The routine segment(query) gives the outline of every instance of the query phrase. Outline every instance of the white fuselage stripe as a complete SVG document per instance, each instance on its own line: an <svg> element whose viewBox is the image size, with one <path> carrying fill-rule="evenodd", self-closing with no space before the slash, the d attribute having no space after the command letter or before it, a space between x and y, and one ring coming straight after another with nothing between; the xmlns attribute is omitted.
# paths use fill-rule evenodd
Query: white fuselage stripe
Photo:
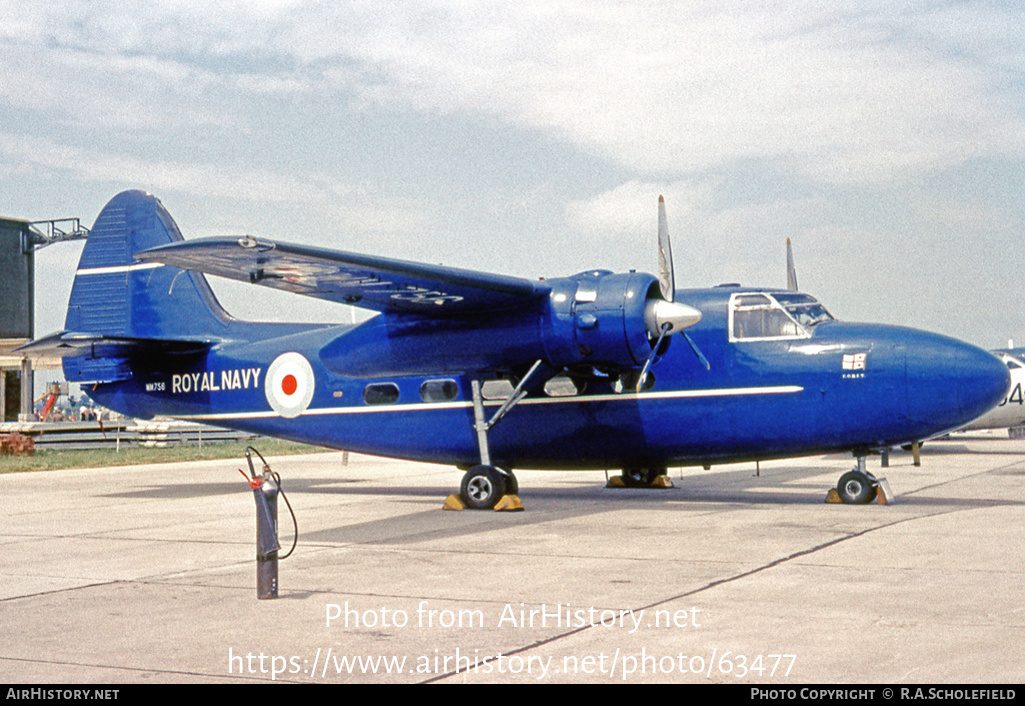
<svg viewBox="0 0 1025 706"><path fill-rule="evenodd" d="M710 389L702 390L683 390L660 392L609 394L586 396L573 396L550 398L528 398L521 401L519 405L576 404L596 402L635 401L760 395L791 394L803 391L802 386L773 386L767 387ZM410 404L306 409L300 416L426 411L467 408L473 407L471 400L445 403L418 403ZM220 420L270 418L281 417L276 412L268 410L256 412L219 413L175 416L180 419L199 420ZM504 400L485 400L485 406L500 406Z"/></svg>
<svg viewBox="0 0 1025 706"><path fill-rule="evenodd" d="M164 267L163 263L152 262L148 263L141 263L129 265L99 267L78 269L75 275L89 275L100 274L123 273L140 270L154 269L160 267Z"/></svg>

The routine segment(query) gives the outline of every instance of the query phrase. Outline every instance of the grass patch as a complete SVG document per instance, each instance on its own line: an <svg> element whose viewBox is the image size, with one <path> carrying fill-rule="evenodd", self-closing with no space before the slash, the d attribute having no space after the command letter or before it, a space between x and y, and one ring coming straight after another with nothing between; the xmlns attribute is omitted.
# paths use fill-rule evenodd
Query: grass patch
<svg viewBox="0 0 1025 706"><path fill-rule="evenodd" d="M259 439L251 442L232 441L207 443L201 446L141 447L123 448L119 451L111 449L73 450L60 451L50 450L37 450L33 455L19 456L0 455L0 474L7 473L84 468L92 468L164 463L179 463L193 461L235 458L244 465L246 446L252 446L266 457L315 453L333 451L327 448L274 439Z"/></svg>

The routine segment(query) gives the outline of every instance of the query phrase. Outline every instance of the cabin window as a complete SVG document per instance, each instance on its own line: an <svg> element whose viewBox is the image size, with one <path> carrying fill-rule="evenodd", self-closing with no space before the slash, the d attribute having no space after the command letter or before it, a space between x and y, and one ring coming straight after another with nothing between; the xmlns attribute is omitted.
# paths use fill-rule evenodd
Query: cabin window
<svg viewBox="0 0 1025 706"><path fill-rule="evenodd" d="M731 299L731 340L749 340L804 337L809 334L777 303L765 294L735 294Z"/></svg>
<svg viewBox="0 0 1025 706"><path fill-rule="evenodd" d="M566 397L577 396L583 392L586 386L585 382L578 383L568 376L564 375L557 375L546 382L544 386L544 393L550 397Z"/></svg>
<svg viewBox="0 0 1025 706"><path fill-rule="evenodd" d="M502 379L496 379L494 380L488 380L483 383L481 387L481 393L483 398L487 400L503 400L507 399L511 396L515 386L508 380Z"/></svg>
<svg viewBox="0 0 1025 706"><path fill-rule="evenodd" d="M363 392L363 398L365 403L369 405L384 405L393 404L397 402L399 398L399 387L394 383L373 383L366 386Z"/></svg>
<svg viewBox="0 0 1025 706"><path fill-rule="evenodd" d="M427 380L420 387L420 396L423 401L429 403L437 403L455 400L459 392L459 387L455 380L449 379L438 379L434 380Z"/></svg>

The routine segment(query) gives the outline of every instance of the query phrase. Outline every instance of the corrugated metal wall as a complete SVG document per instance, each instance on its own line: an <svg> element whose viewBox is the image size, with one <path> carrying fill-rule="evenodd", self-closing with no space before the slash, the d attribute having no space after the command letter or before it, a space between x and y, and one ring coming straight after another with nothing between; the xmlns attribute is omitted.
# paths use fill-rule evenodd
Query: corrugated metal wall
<svg viewBox="0 0 1025 706"><path fill-rule="evenodd" d="M31 339L34 334L33 289L34 261L32 253L22 253L22 234L27 228L26 224L15 221L0 219L0 339Z"/></svg>

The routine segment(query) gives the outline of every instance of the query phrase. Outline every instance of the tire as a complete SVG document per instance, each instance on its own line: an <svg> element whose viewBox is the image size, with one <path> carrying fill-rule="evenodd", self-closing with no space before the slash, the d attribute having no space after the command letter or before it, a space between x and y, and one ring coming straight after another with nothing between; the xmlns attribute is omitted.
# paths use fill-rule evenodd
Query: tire
<svg viewBox="0 0 1025 706"><path fill-rule="evenodd" d="M841 476L837 485L837 492L842 502L852 504L866 504L871 502L876 498L878 491L877 484L868 476L858 471L854 470Z"/></svg>
<svg viewBox="0 0 1025 706"><path fill-rule="evenodd" d="M518 480L510 470L504 477L506 486L505 489L505 494L510 495L518 495L519 493Z"/></svg>
<svg viewBox="0 0 1025 706"><path fill-rule="evenodd" d="M492 509L502 496L506 494L506 476L497 469L491 466L478 465L471 468L464 475L461 483L460 494L462 500L469 507L475 509Z"/></svg>

